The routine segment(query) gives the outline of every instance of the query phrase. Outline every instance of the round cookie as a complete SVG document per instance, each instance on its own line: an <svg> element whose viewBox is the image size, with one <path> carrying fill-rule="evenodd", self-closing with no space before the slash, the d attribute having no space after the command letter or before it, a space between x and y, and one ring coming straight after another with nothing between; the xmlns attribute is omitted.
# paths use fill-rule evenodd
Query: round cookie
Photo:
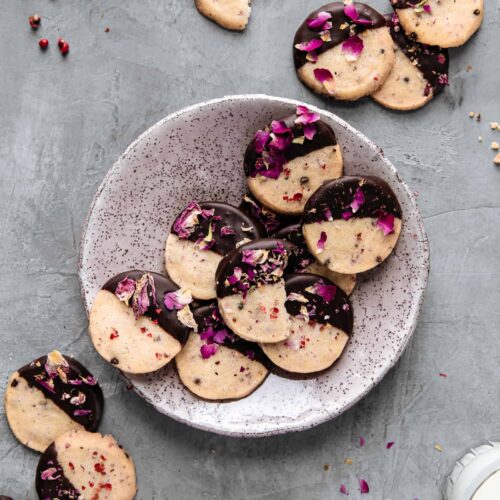
<svg viewBox="0 0 500 500"><path fill-rule="evenodd" d="M263 351L275 365L289 372L306 374L320 371L329 367L339 358L347 343L353 327L353 311L346 294L338 287L328 280L316 275L308 274L300 274L287 277L286 282L287 301L285 305L290 316L291 330L290 337L282 342L270 344L261 344Z"/></svg>
<svg viewBox="0 0 500 500"><path fill-rule="evenodd" d="M24 445L37 451L43 452L51 442L67 431L76 429L96 431L101 420L104 402L102 391L96 380L89 371L76 360L57 351L47 354L24 366L10 376L5 394L5 409L7 420L16 438Z"/></svg>
<svg viewBox="0 0 500 500"><path fill-rule="evenodd" d="M153 372L170 362L180 351L193 324L193 320L189 305L192 299L188 290L181 289L167 277L156 273L134 270L119 274L109 280L95 298L89 317L89 332L95 348L103 358L124 372L139 374Z"/></svg>
<svg viewBox="0 0 500 500"><path fill-rule="evenodd" d="M356 274L340 274L330 270L325 266L317 261L315 259L309 251L302 233L301 223L288 226L276 232L276 237L290 242L294 244L295 248L289 257L287 271L291 273L306 273L318 275L326 278L331 281L340 288L349 296L352 292L356 283Z"/></svg>
<svg viewBox="0 0 500 500"><path fill-rule="evenodd" d="M195 4L198 10L201 14L215 22L226 29L239 31L244 30L248 23L250 15L250 0L195 0Z"/></svg>
<svg viewBox="0 0 500 500"><path fill-rule="evenodd" d="M366 271L378 265L386 259L396 245L402 226L402 214L400 205L394 193L386 182L375 176L348 176L325 184L312 196L306 205L302 222L302 231L309 250L318 261L333 271L346 274Z"/></svg>
<svg viewBox="0 0 500 500"><path fill-rule="evenodd" d="M288 316L285 309L286 291L282 277L287 264L289 255L293 250L293 245L286 241L274 239L263 239L246 244L227 255L221 262L216 272L218 306L223 320L234 333L247 340L255 342L278 342L286 339L289 335L289 327Z"/></svg>
<svg viewBox="0 0 500 500"><path fill-rule="evenodd" d="M271 210L281 214L300 215L306 202L315 190L326 181L340 177L343 171L342 155L333 130L325 123L320 120L319 114L312 112L305 106L298 106L295 114L278 121L273 121L270 126L258 131L246 150L244 164L248 187L256 199Z"/></svg>
<svg viewBox="0 0 500 500"><path fill-rule="evenodd" d="M358 2L346 5L342 2L335 2L326 5L311 13L297 31L294 41L294 62L298 77L305 85L315 92L340 100L355 100L375 92L383 83L388 76L394 64L395 58L392 41L384 17L368 5Z"/></svg>
<svg viewBox="0 0 500 500"><path fill-rule="evenodd" d="M86 432L82 430L71 430L56 439L44 452L40 458L36 473L36 489L40 499L65 499L70 500L80 498L106 500L133 500L137 490L135 469L133 461L127 453L116 441L112 436Z"/></svg>
<svg viewBox="0 0 500 500"><path fill-rule="evenodd" d="M448 74L449 60L448 51L439 47L424 45L414 41L407 37L400 25L396 14L388 14L386 18L393 42L396 56L396 62L389 76L379 90L372 94L372 98L380 104L388 108L400 111L405 111L417 109L425 105L448 84Z"/></svg>
<svg viewBox="0 0 500 500"><path fill-rule="evenodd" d="M264 380L269 372L266 366L269 362L258 345L239 338L231 332L223 322L215 302L194 310L193 315L198 326L198 332L192 331L186 344L175 360L180 379L187 388L196 395L207 400L223 400L244 398L253 392Z"/></svg>
<svg viewBox="0 0 500 500"><path fill-rule="evenodd" d="M238 208L225 203L214 202L196 203L192 201L174 222L166 242L165 257L166 270L172 280L182 287L189 289L195 299L208 300L216 298L215 285L215 271L223 256L241 244L266 236L265 228L254 218L248 215Z"/></svg>
<svg viewBox="0 0 500 500"><path fill-rule="evenodd" d="M405 32L415 40L421 43L439 46L443 48L457 47L462 45L480 28L484 15L484 0L424 0L419 2L412 0L391 0L392 6L396 11Z"/></svg>

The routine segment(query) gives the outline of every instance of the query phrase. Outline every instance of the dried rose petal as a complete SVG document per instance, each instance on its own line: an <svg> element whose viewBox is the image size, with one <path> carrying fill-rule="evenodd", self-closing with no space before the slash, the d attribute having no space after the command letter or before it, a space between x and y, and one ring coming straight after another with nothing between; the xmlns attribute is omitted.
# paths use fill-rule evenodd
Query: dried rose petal
<svg viewBox="0 0 500 500"><path fill-rule="evenodd" d="M394 224L395 218L393 214L388 213L381 210L379 212L379 216L376 224L378 228L383 231L384 235L388 235L394 232Z"/></svg>
<svg viewBox="0 0 500 500"><path fill-rule="evenodd" d="M195 320L189 305L186 305L181 309L177 311L177 319L184 325L192 329L197 333L198 326Z"/></svg>
<svg viewBox="0 0 500 500"><path fill-rule="evenodd" d="M57 468L53 467L51 467L41 472L41 479L45 481L46 480L56 480L61 476L55 476L56 472L57 474L58 472Z"/></svg>
<svg viewBox="0 0 500 500"><path fill-rule="evenodd" d="M312 287L308 287L306 290L321 297L325 302L329 303L335 298L337 291L336 285L328 285L323 282L316 282Z"/></svg>
<svg viewBox="0 0 500 500"><path fill-rule="evenodd" d="M353 213L356 213L359 209L365 202L365 197L361 187L358 187L353 198L353 200L351 204L350 205L351 208Z"/></svg>
<svg viewBox="0 0 500 500"><path fill-rule="evenodd" d="M124 302L128 305L130 299L133 295L135 291L136 285L135 280L126 277L120 281L117 286L115 290L115 295L119 300Z"/></svg>
<svg viewBox="0 0 500 500"><path fill-rule="evenodd" d="M425 4L424 6L423 4L423 9L426 13L431 14L431 6L427 4Z"/></svg>
<svg viewBox="0 0 500 500"><path fill-rule="evenodd" d="M304 132L304 137L309 140L312 140L316 134L317 130L316 125L314 124L308 124L306 125L305 125L303 130Z"/></svg>
<svg viewBox="0 0 500 500"><path fill-rule="evenodd" d="M359 18L359 14L354 4L352 3L344 6L344 14L351 19L354 23L359 24L368 25L372 25L372 21Z"/></svg>
<svg viewBox="0 0 500 500"><path fill-rule="evenodd" d="M369 493L369 486L367 482L363 479L359 479L359 485L361 494L364 494Z"/></svg>
<svg viewBox="0 0 500 500"><path fill-rule="evenodd" d="M362 39L358 35L354 35L349 38L342 43L342 51L345 55L345 56L348 61L356 61L360 56L364 48L364 43Z"/></svg>
<svg viewBox="0 0 500 500"><path fill-rule="evenodd" d="M321 31L329 29L332 27L331 22L327 22L332 18L332 14L329 12L323 11L319 12L315 18L307 19L307 26L313 30Z"/></svg>
<svg viewBox="0 0 500 500"><path fill-rule="evenodd" d="M295 48L300 51L307 52L312 52L316 50L324 44L323 40L321 39L313 39L309 41L301 43L295 45Z"/></svg>
<svg viewBox="0 0 500 500"><path fill-rule="evenodd" d="M267 260L269 253L268 251L261 249L249 250L242 250L242 262L250 265L254 267L258 264L262 264Z"/></svg>
<svg viewBox="0 0 500 500"><path fill-rule="evenodd" d="M390 449L394 446L395 442L388 442L386 446L386 449Z"/></svg>
<svg viewBox="0 0 500 500"><path fill-rule="evenodd" d="M173 231L180 239L186 239L191 235L199 221L199 216L207 219L214 216L214 209L209 210L203 209L195 202L190 202L173 224Z"/></svg>
<svg viewBox="0 0 500 500"><path fill-rule="evenodd" d="M228 236L236 234L236 231L232 228L229 226L223 226L220 230L221 237L222 236Z"/></svg>
<svg viewBox="0 0 500 500"><path fill-rule="evenodd" d="M147 272L136 283L136 288L133 296L132 303L132 308L136 319L140 316L144 314L150 307L149 287L149 280Z"/></svg>
<svg viewBox="0 0 500 500"><path fill-rule="evenodd" d="M86 397L84 393L80 392L79 391L77 396L73 396L70 400L70 404L78 406L80 406L84 404L86 400Z"/></svg>
<svg viewBox="0 0 500 500"><path fill-rule="evenodd" d="M364 437L362 436L360 436L359 441L359 446L362 447L364 446L366 442Z"/></svg>
<svg viewBox="0 0 500 500"><path fill-rule="evenodd" d="M324 250L325 244L327 240L327 236L326 232L322 231L320 235L320 239L318 240L317 245L318 250Z"/></svg>
<svg viewBox="0 0 500 500"><path fill-rule="evenodd" d="M297 106L297 113L298 117L295 121L296 124L300 124L305 125L310 124L316 122L320 120L320 115L317 113L309 111L309 109L304 106Z"/></svg>
<svg viewBox="0 0 500 500"><path fill-rule="evenodd" d="M228 277L228 281L230 285L233 285L240 281L242 274L242 269L239 267L235 267L232 275Z"/></svg>
<svg viewBox="0 0 500 500"><path fill-rule="evenodd" d="M328 69L324 68L315 68L313 73L317 81L321 83L326 88L329 93L333 95L334 91L333 86L334 78L332 74Z"/></svg>
<svg viewBox="0 0 500 500"><path fill-rule="evenodd" d="M348 495L348 491L345 485L343 484L341 484L339 490L340 493L346 495Z"/></svg>
<svg viewBox="0 0 500 500"><path fill-rule="evenodd" d="M50 378L54 378L59 375L61 375L61 370L66 374L69 370L69 365L68 363L59 351L56 350L51 352L47 356L47 360L44 367L47 373Z"/></svg>
<svg viewBox="0 0 500 500"><path fill-rule="evenodd" d="M446 60L446 56L445 55L440 53L437 57L437 60L439 64L445 64Z"/></svg>
<svg viewBox="0 0 500 500"><path fill-rule="evenodd" d="M333 215L330 208L327 206L326 206L323 211L326 221L333 221Z"/></svg>
<svg viewBox="0 0 500 500"><path fill-rule="evenodd" d="M286 134L291 132L291 128L287 127L284 121L273 120L271 124L271 128L273 133L278 134Z"/></svg>
<svg viewBox="0 0 500 500"><path fill-rule="evenodd" d="M215 343L219 344L223 344L228 334L227 330L222 329L215 332L214 333L212 338Z"/></svg>
<svg viewBox="0 0 500 500"><path fill-rule="evenodd" d="M255 135L254 140L254 147L256 152L260 154L261 153L262 153L268 140L271 134L267 131L262 130L258 130Z"/></svg>
<svg viewBox="0 0 500 500"><path fill-rule="evenodd" d="M200 352L203 359L207 359L214 355L217 352L218 348L216 344L206 344L200 347Z"/></svg>
<svg viewBox="0 0 500 500"><path fill-rule="evenodd" d="M165 307L169 310L179 310L192 302L192 295L190 290L186 288L182 288L176 291L166 293L164 297L164 303Z"/></svg>
<svg viewBox="0 0 500 500"><path fill-rule="evenodd" d="M37 381L39 385L40 385L53 394L55 394L55 390L52 379L51 378L49 382L43 380L39 380Z"/></svg>
<svg viewBox="0 0 500 500"><path fill-rule="evenodd" d="M92 410L88 410L80 409L79 410L75 410L73 413L74 416L84 416L88 415L92 413Z"/></svg>
<svg viewBox="0 0 500 500"><path fill-rule="evenodd" d="M343 212L342 215L343 220L349 220L353 215L351 210L347 210Z"/></svg>

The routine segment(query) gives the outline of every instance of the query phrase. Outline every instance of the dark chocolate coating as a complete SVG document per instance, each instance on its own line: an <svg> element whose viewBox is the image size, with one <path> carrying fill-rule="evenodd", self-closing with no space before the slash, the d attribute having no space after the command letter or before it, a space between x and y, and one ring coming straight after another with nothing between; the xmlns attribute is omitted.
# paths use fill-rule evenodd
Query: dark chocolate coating
<svg viewBox="0 0 500 500"><path fill-rule="evenodd" d="M13 500L12 497L7 496L3 495L0 495L0 500Z"/></svg>
<svg viewBox="0 0 500 500"><path fill-rule="evenodd" d="M406 35L399 23L395 24L393 18L393 14L388 14L385 16L392 38L395 43L403 52L416 66L421 72L432 90L434 95L438 94L445 86L440 76L446 76L446 82L449 68L449 57L448 50L439 47L422 44L413 40Z"/></svg>
<svg viewBox="0 0 500 500"><path fill-rule="evenodd" d="M199 307L193 311L193 316L198 326L198 333L202 332L209 326L216 330L226 329L232 336L226 337L222 346L236 350L241 353L258 361L268 368L272 368L272 364L257 343L251 342L243 339L234 334L228 326L223 321L218 310L217 302L211 302L210 304ZM213 307L217 312L218 320L213 319Z"/></svg>
<svg viewBox="0 0 500 500"><path fill-rule="evenodd" d="M309 304L297 301L287 300L285 304L288 313L293 316L299 316L301 307L306 306L310 315L310 321L314 321L323 324L329 324L343 331L348 335L352 335L353 323L353 313L351 305L347 295L337 286L327 279L313 274L304 273L287 276L285 283L287 297L292 293L301 294L309 300ZM328 303L319 295L305 291L309 287L317 283L325 285L336 286L336 291L335 296L332 301Z"/></svg>
<svg viewBox="0 0 500 500"><path fill-rule="evenodd" d="M305 139L303 144L291 143L284 151L284 157L287 162L328 146L333 146L337 144L336 138L335 134L329 125L320 120L313 123L316 127L316 133L312 139ZM253 139L246 149L244 160L244 170L247 177L255 175L256 170L255 166L257 161L262 155L255 150L254 140ZM295 124L295 120L299 117L296 113L280 120L284 122L287 127L291 129L292 134L294 138L299 137L304 135L302 126Z"/></svg>
<svg viewBox="0 0 500 500"><path fill-rule="evenodd" d="M226 280L233 275L235 267L241 268L243 273L247 273L250 271L255 271L255 267L242 261L243 255L241 250L257 250L259 249L272 251L280 245L286 250L287 258L294 249L294 245L287 241L276 239L261 239L246 244L234 250L225 256L219 264L216 273L216 283L217 297L221 298L240 293L233 285L226 286ZM260 284L273 282L267 280L266 273L258 273L257 280Z"/></svg>
<svg viewBox="0 0 500 500"><path fill-rule="evenodd" d="M194 242L204 238L208 232L210 223L214 226L213 233L214 244L209 250L223 256L234 249L238 243L246 239L255 240L266 236L266 230L259 220L244 212L239 208L229 204L220 202L202 202L198 204L203 209L209 210L214 209L214 215L220 217L220 220L206 219L202 217L199 218L199 223L187 239ZM230 235L222 236L220 231L223 226L228 226L235 231L235 235ZM252 228L251 230L243 231L241 227ZM174 228L172 224L171 233L176 234Z"/></svg>
<svg viewBox="0 0 500 500"><path fill-rule="evenodd" d="M57 459L57 451L53 442L41 456L36 471L36 489L39 496L40 500L49 500L53 499L64 500L69 500L78 499L81 495L79 490L75 488L65 475L63 470ZM58 471L52 475L58 479L48 479L42 480L41 476L43 472L50 468L54 468Z"/></svg>
<svg viewBox="0 0 500 500"><path fill-rule="evenodd" d="M414 8L418 1L412 0L390 0L391 3L394 9L399 9Z"/></svg>
<svg viewBox="0 0 500 500"><path fill-rule="evenodd" d="M294 273L298 273L303 272L304 269L315 261L314 256L309 251L302 233L301 223L290 225L283 228L276 232L275 237L288 241L294 244L296 248L292 252L288 260L287 272Z"/></svg>
<svg viewBox="0 0 500 500"><path fill-rule="evenodd" d="M131 270L131 271L120 273L109 280L104 284L103 289L109 291L114 294L119 282L127 277L136 281L138 281L145 273L149 273L153 278L156 290L156 297L157 307L152 300L150 306L144 315L154 321L168 333L184 344L189 333L189 328L179 321L176 310L169 311L164 304L164 296L167 292L171 292L179 290L178 286L166 276L157 273L138 270Z"/></svg>
<svg viewBox="0 0 500 500"><path fill-rule="evenodd" d="M51 379L45 368L47 360L47 354L19 369L19 376L25 379L30 387L34 387L42 392L46 398L51 400L73 420L83 426L88 431L93 432L97 430L102 416L104 401L102 390L90 372L76 360L68 356L62 355L70 367L65 374L68 380L67 384L58 376L52 377L53 386L51 391L45 384ZM84 393L85 401L81 406L70 403L71 399L79 393ZM78 410L90 410L89 414L83 415L73 414Z"/></svg>
<svg viewBox="0 0 500 500"><path fill-rule="evenodd" d="M305 205L302 223L306 224L326 221L325 209L329 208L333 219L342 219L342 214L349 209L360 182L365 181L361 188L365 198L364 202L352 216L359 218L365 217L378 218L377 212L381 210L393 215L398 218L402 217L401 207L394 193L388 184L380 178L373 176L346 176L325 183L312 195Z"/></svg>
<svg viewBox="0 0 500 500"><path fill-rule="evenodd" d="M273 236L279 228L295 223L300 221L301 216L280 214L273 212L265 207L249 193L245 195L247 199L243 198L239 206L239 208L248 214L256 218L265 226L268 236Z"/></svg>
<svg viewBox="0 0 500 500"><path fill-rule="evenodd" d="M342 43L354 34L359 34L368 29L375 29L385 26L385 19L381 14L371 7L361 2L353 2L358 12L360 19L372 21L370 25L360 24L354 23L344 12L344 2L335 2L323 6L310 14L297 31L293 42L294 46L293 51L295 67L298 69L309 61L306 58L307 52L298 50L295 45L310 41L314 39L320 39L319 32L308 27L307 20L317 17L319 13L324 11L330 13L333 17L329 20L332 24L332 28L330 32L331 41L322 43L324 44L314 51L320 54ZM347 24L352 27L341 30L340 26Z"/></svg>

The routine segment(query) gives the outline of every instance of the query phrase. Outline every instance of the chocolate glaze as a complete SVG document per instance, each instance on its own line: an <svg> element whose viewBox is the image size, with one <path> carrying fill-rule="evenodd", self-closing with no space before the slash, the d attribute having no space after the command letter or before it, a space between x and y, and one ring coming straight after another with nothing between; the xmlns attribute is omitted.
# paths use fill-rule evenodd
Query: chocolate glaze
<svg viewBox="0 0 500 500"><path fill-rule="evenodd" d="M236 207L226 203L218 202L202 202L198 204L203 209L209 210L214 209L214 215L221 217L220 220L206 219L200 216L199 223L195 229L187 239L192 242L196 242L206 237L208 233L210 224L214 225L213 234L214 245L209 250L223 256L235 248L237 244L245 239L253 240L265 237L267 233L265 228L259 220ZM220 229L225 226L228 226L235 231L234 235L221 236ZM252 230L243 231L241 227L248 228ZM172 224L171 233L176 234Z"/></svg>
<svg viewBox="0 0 500 500"><path fill-rule="evenodd" d="M233 275L235 267L241 268L244 275L251 271L255 271L255 267L242 261L243 255L241 250L259 250L259 249L272 251L281 246L285 249L287 258L290 254L294 249L294 245L287 241L276 239L261 239L246 244L234 250L225 256L220 262L216 272L216 281L217 297L221 298L239 293L234 286L226 285L226 280ZM259 282L262 283L266 282L266 275L257 273Z"/></svg>
<svg viewBox="0 0 500 500"><path fill-rule="evenodd" d="M290 255L288 261L287 272L294 273L298 273L303 272L306 267L315 262L315 259L308 249L302 233L301 223L290 225L283 228L276 232L275 237L288 241L294 244L295 248Z"/></svg>
<svg viewBox="0 0 500 500"><path fill-rule="evenodd" d="M432 90L434 95L438 94L445 86L440 76L445 75L447 78L449 66L449 59L448 50L439 47L422 44L413 40L406 35L399 23L394 24L393 14L387 14L385 17L389 28L392 39L403 52L416 66L421 72Z"/></svg>
<svg viewBox="0 0 500 500"><path fill-rule="evenodd" d="M36 489L39 496L40 500L49 500L53 499L68 500L78 499L81 495L79 490L75 488L65 475L62 467L59 463L57 457L57 451L54 443L52 443L41 456L37 467L36 476ZM51 476L58 479L47 479L43 480L41 476L43 472L50 468L54 468L58 471Z"/></svg>
<svg viewBox="0 0 500 500"><path fill-rule="evenodd" d="M327 124L320 120L314 123L316 127L316 133L311 140L305 139L303 144L293 143L284 151L285 160L288 162L296 158L304 156L312 152L328 146L333 146L337 144L335 133ZM245 175L248 177L256 172L255 166L257 161L262 155L255 150L254 139L246 149L244 160L244 167ZM303 136L304 135L302 126L295 124L295 120L299 117L296 113L280 120L284 122L287 127L290 128L294 138Z"/></svg>
<svg viewBox="0 0 500 500"><path fill-rule="evenodd" d="M312 195L305 205L302 223L306 224L326 221L325 209L329 208L333 219L343 219L342 215L350 206L361 181L365 181L361 188L365 198L364 202L352 216L358 218L367 217L378 218L377 211L382 210L393 215L398 218L402 217L401 207L393 191L385 181L375 176L346 176L325 183Z"/></svg>
<svg viewBox="0 0 500 500"><path fill-rule="evenodd" d="M184 344L187 338L190 329L178 320L176 310L171 311L166 308L164 304L164 297L165 293L179 290L178 286L166 276L153 272L149 272L154 280L156 291L156 300L158 307L151 300L151 305L144 315L154 321L168 333ZM126 277L137 281L148 271L134 270L121 273L108 280L104 285L102 289L115 293L118 283Z"/></svg>
<svg viewBox="0 0 500 500"><path fill-rule="evenodd" d="M393 7L393 8L398 9L414 8L418 0L390 0Z"/></svg>
<svg viewBox="0 0 500 500"><path fill-rule="evenodd" d="M293 316L297 316L301 315L301 307L305 306L309 312L310 316L310 320L323 324L329 324L343 331L348 335L352 335L353 323L353 313L351 304L346 294L337 286L327 279L313 274L304 273L287 276L285 283L287 297L292 293L301 294L309 300L309 304L297 301L287 300L285 304L288 313ZM305 289L316 284L335 286L336 290L335 296L332 301L328 303L319 295L305 291Z"/></svg>
<svg viewBox="0 0 500 500"><path fill-rule="evenodd" d="M102 390L90 372L76 360L68 356L63 355L69 367L65 373L68 383L64 382L60 376L55 376L51 379L46 370L47 355L45 355L18 370L19 376L25 379L30 387L34 387L42 392L46 398L51 400L73 420L83 426L87 430L93 432L97 430L102 416L104 401ZM71 398L75 397L82 392L85 396L85 402L79 406L71 403ZM75 410L91 410L87 415L74 415ZM46 387L45 383L51 380L53 383L52 390ZM76 381L72 385L71 381Z"/></svg>
<svg viewBox="0 0 500 500"><path fill-rule="evenodd" d="M248 214L258 219L266 228L268 236L274 235L278 229L296 222L300 221L301 216L287 215L275 213L265 207L248 192L242 200L239 206L239 208Z"/></svg>
<svg viewBox="0 0 500 500"><path fill-rule="evenodd" d="M233 334L230 328L225 324L220 316L216 301L193 310L193 315L198 327L198 333L203 332L210 325L214 330L227 329L232 335L224 340L223 346L237 351L261 363L269 369L272 367L272 364L257 343L247 341ZM218 317L218 321L214 321L213 316L214 307Z"/></svg>
<svg viewBox="0 0 500 500"><path fill-rule="evenodd" d="M306 58L307 52L298 50L295 45L320 38L319 32L311 29L307 24L307 20L314 18L321 12L325 11L331 13L332 17L329 21L333 24L330 33L331 41L325 43L315 51L318 54L323 53L347 40L350 36L361 33L368 29L375 29L385 26L385 21L383 16L370 6L360 2L353 2L359 14L359 18L371 21L372 25L356 24L344 13L344 2L335 2L323 6L310 14L297 31L293 42L294 46L293 50L295 67L298 69L309 61ZM352 28L340 29L340 25L347 24Z"/></svg>

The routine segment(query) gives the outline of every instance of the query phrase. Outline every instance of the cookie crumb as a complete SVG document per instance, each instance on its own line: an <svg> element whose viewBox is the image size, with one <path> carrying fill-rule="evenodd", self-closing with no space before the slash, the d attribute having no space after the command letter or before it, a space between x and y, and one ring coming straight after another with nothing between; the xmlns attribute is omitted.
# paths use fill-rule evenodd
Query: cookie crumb
<svg viewBox="0 0 500 500"><path fill-rule="evenodd" d="M490 126L491 130L497 130L499 126L500 125L496 122L490 122Z"/></svg>
<svg viewBox="0 0 500 500"><path fill-rule="evenodd" d="M326 463L325 465L324 463L323 469L324 471L328 471L331 470L331 464Z"/></svg>
<svg viewBox="0 0 500 500"><path fill-rule="evenodd" d="M478 136L478 140L479 142L483 142L483 137L482 136Z"/></svg>
<svg viewBox="0 0 500 500"><path fill-rule="evenodd" d="M110 32L110 28L108 27L107 26L104 30L105 33L109 33Z"/></svg>
<svg viewBox="0 0 500 500"><path fill-rule="evenodd" d="M500 153L498 153L493 160L493 163L496 165L500 165Z"/></svg>
<svg viewBox="0 0 500 500"><path fill-rule="evenodd" d="M470 119L474 118L475 114L475 112L471 111L468 116L470 117L468 118L472 118Z"/></svg>
<svg viewBox="0 0 500 500"><path fill-rule="evenodd" d="M471 72L473 68L472 65L468 64L470 65L467 65L466 70L467 72Z"/></svg>
<svg viewBox="0 0 500 500"><path fill-rule="evenodd" d="M500 148L500 146L498 142L492 142L491 145L491 149L494 150L499 150Z"/></svg>
<svg viewBox="0 0 500 500"><path fill-rule="evenodd" d="M439 444L435 444L434 447L437 451L442 452L443 450L443 449Z"/></svg>
<svg viewBox="0 0 500 500"><path fill-rule="evenodd" d="M349 458L348 458L344 460L344 464L348 465L352 465L353 464L353 460Z"/></svg>

